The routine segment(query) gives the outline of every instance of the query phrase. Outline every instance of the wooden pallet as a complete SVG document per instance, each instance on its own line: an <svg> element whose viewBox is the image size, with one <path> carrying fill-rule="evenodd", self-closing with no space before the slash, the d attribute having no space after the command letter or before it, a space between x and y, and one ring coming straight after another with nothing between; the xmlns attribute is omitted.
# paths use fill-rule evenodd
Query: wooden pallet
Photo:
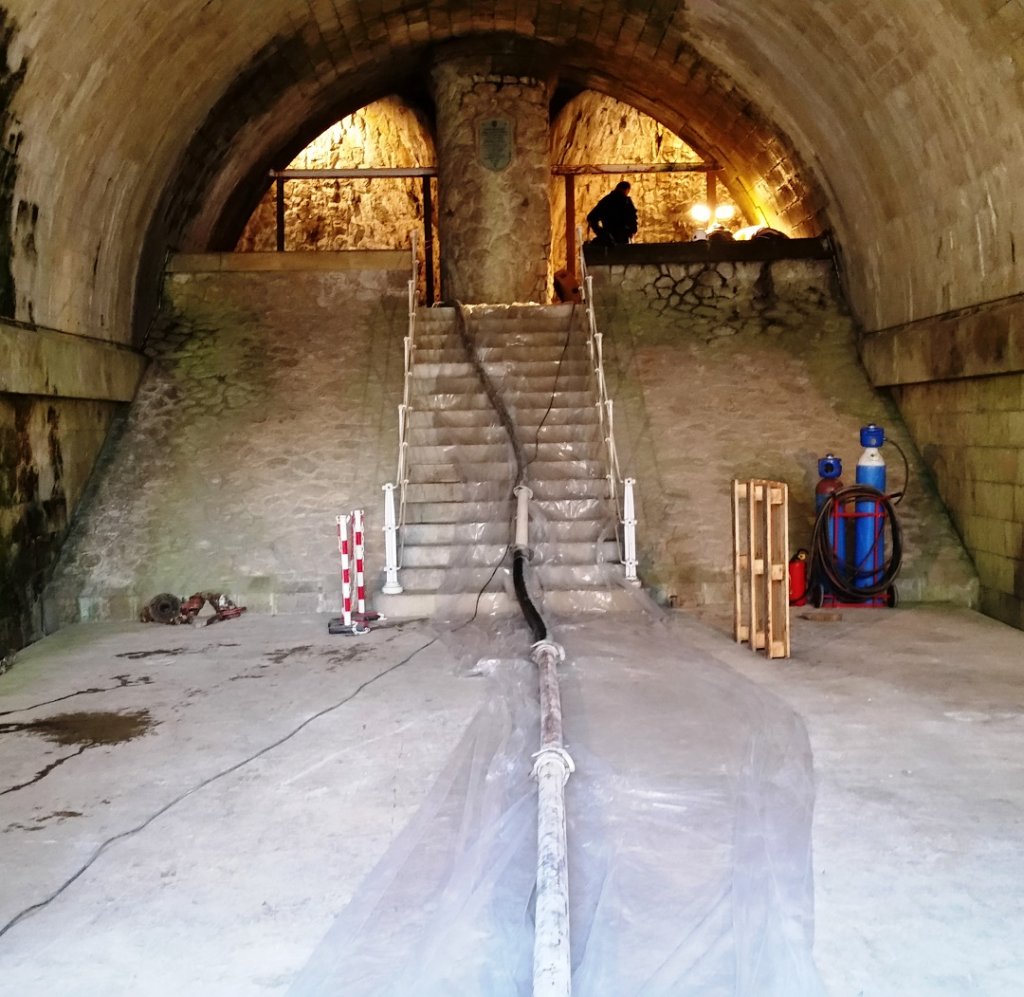
<svg viewBox="0 0 1024 997"><path fill-rule="evenodd" d="M733 482L734 602L734 634L736 641L749 643L752 650L763 651L770 659L790 656L788 553L788 486L781 482L753 479Z"/></svg>

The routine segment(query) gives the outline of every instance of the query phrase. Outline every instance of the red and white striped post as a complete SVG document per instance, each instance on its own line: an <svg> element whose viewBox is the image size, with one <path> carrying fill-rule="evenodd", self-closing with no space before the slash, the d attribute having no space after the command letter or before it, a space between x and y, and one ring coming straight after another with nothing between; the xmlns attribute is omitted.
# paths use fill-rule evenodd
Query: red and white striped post
<svg viewBox="0 0 1024 997"><path fill-rule="evenodd" d="M349 544L349 515L338 515L336 518L339 550L341 562L342 606L342 621L345 626L352 627L352 583Z"/></svg>
<svg viewBox="0 0 1024 997"><path fill-rule="evenodd" d="M351 514L352 534L355 571L356 607L355 619L361 622L376 620L381 616L375 612L367 612L365 597L365 579L364 510L356 509Z"/></svg>

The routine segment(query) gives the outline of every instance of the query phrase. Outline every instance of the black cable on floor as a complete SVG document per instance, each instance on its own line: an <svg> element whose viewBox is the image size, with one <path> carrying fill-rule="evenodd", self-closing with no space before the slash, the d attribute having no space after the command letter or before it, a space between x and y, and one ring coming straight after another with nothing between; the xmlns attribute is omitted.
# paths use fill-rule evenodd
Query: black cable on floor
<svg viewBox="0 0 1024 997"><path fill-rule="evenodd" d="M83 865L46 898L21 911L0 928L0 938L23 920L49 905L85 873L109 847L121 840L132 836L144 830L158 818L186 799L215 782L235 772L290 740L314 721L344 706L372 684L405 665L440 638L436 636L404 658L363 682L351 693L337 702L314 713L289 732L246 758L207 778L168 802L138 825L108 838L97 847Z"/></svg>

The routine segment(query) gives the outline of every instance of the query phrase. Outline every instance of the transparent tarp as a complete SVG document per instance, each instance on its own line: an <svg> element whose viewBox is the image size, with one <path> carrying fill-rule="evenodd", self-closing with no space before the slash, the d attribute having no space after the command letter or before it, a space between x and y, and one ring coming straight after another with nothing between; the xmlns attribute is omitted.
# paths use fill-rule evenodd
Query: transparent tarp
<svg viewBox="0 0 1024 997"><path fill-rule="evenodd" d="M811 956L813 917L810 827L813 803L811 757L803 724L784 704L705 653L687 649L685 630L637 602L637 614L591 615L574 624L548 619L552 637L566 647L566 663L560 667L566 744L577 765L567 787L573 992L584 997L643 995L808 995L822 992ZM529 775L539 740L535 667L527 660L529 636L516 619L467 618L445 630L454 666L470 680L490 683L489 694L418 812L339 916L293 984L292 994L399 995L518 995L531 993L536 822L535 787Z"/></svg>

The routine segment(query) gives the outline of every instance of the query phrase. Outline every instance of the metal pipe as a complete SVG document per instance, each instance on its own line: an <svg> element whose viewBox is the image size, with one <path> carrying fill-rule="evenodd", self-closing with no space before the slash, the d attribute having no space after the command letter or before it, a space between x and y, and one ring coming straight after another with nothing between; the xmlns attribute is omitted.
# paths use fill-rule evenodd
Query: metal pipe
<svg viewBox="0 0 1024 997"><path fill-rule="evenodd" d="M561 702L557 674L557 663L564 659L564 649L554 642L543 640L533 645L531 659L537 665L541 707L541 747L534 757L533 774L538 784L538 838L533 987L533 997L568 997L571 993L571 970L567 842L564 788L575 766L563 743Z"/></svg>
<svg viewBox="0 0 1024 997"><path fill-rule="evenodd" d="M566 268L571 271L575 265L576 248L575 241L576 226L575 205L575 178L573 174L564 175L566 251Z"/></svg>
<svg viewBox="0 0 1024 997"><path fill-rule="evenodd" d="M285 248L285 178L279 176L276 180L276 252L283 252Z"/></svg>
<svg viewBox="0 0 1024 997"><path fill-rule="evenodd" d="M529 501L534 493L525 485L517 485L513 490L517 500L515 546L528 552L529 545L528 522L529 508Z"/></svg>
<svg viewBox="0 0 1024 997"><path fill-rule="evenodd" d="M432 219L433 212L431 190L431 179L428 174L422 177L422 183L424 218L424 236L426 299L425 303L429 308L434 302L434 249Z"/></svg>

